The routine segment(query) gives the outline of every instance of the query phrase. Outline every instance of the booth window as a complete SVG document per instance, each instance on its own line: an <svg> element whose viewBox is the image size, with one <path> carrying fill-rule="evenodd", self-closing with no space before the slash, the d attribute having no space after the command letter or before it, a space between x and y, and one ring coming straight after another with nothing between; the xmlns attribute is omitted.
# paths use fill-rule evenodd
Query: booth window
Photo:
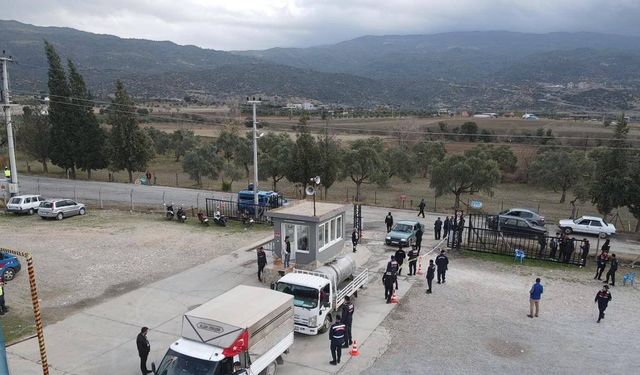
<svg viewBox="0 0 640 375"><path fill-rule="evenodd" d="M342 216L337 217L323 223L318 226L318 252L321 252L327 248L343 239L343 224Z"/></svg>

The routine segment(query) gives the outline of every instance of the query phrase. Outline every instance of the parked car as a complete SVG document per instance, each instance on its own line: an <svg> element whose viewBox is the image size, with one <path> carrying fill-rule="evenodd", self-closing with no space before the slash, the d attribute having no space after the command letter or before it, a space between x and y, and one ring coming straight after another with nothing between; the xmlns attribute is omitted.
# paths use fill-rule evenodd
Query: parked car
<svg viewBox="0 0 640 375"><path fill-rule="evenodd" d="M66 217L77 215L84 215L86 212L86 208L84 204L68 199L55 199L42 202L38 210L38 214L44 219L49 218L54 218L61 220Z"/></svg>
<svg viewBox="0 0 640 375"><path fill-rule="evenodd" d="M17 257L8 253L0 252L0 274L5 282L14 279L15 275L19 272L21 268L21 264Z"/></svg>
<svg viewBox="0 0 640 375"><path fill-rule="evenodd" d="M504 233L519 235L536 236L547 235L548 231L544 226L540 226L524 218L505 215L499 215L487 223L491 229L498 230Z"/></svg>
<svg viewBox="0 0 640 375"><path fill-rule="evenodd" d="M545 218L532 210L519 208L512 208L502 211L497 215L502 215L518 217L523 218L539 226L545 227Z"/></svg>
<svg viewBox="0 0 640 375"><path fill-rule="evenodd" d="M392 228L390 232L386 234L385 243L388 245L398 245L409 246L415 244L415 235L418 229L418 228L422 227L423 232L424 228L418 221L408 220L401 220L396 223Z"/></svg>
<svg viewBox="0 0 640 375"><path fill-rule="evenodd" d="M30 215L34 214L38 210L40 203L45 200L39 195L21 195L12 197L6 204L6 211L14 213L27 213Z"/></svg>
<svg viewBox="0 0 640 375"><path fill-rule="evenodd" d="M607 237L616 234L616 229L614 225L609 223L606 223L605 220L599 217L587 216L583 216L575 220L569 219L559 220L559 228L566 233L571 233L573 232L591 234Z"/></svg>

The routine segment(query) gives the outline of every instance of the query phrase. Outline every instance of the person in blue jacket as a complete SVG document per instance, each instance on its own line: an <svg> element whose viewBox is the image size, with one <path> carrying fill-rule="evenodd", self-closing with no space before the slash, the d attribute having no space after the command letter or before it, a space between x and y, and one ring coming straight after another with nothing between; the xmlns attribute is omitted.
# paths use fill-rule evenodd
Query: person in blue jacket
<svg viewBox="0 0 640 375"><path fill-rule="evenodd" d="M538 317L539 313L539 304L543 291L543 287L541 283L541 279L536 277L536 281L529 291L530 295L530 312L527 316L531 318ZM534 305L535 307L535 316L534 313Z"/></svg>

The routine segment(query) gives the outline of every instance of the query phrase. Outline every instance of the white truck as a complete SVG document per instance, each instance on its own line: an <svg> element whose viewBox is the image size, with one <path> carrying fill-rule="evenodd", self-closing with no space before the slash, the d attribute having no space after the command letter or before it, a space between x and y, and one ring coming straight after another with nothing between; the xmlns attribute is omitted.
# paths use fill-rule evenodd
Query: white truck
<svg viewBox="0 0 640 375"><path fill-rule="evenodd" d="M171 345L157 368L152 362L152 369L155 375L229 375L233 373L233 362L238 361L251 374L274 375L278 364L282 364L282 356L294 342L293 299L290 295L263 288L240 285L202 305L184 314L182 321L182 337Z"/></svg>
<svg viewBox="0 0 640 375"><path fill-rule="evenodd" d="M339 310L346 296L357 295L357 290L367 285L369 276L367 268L356 270L356 263L351 257L345 256L338 258L324 266L319 267L314 271L307 271L295 269L278 280L273 287L277 291L292 295L294 299L294 312L295 332L311 335L325 332L329 329L335 315Z"/></svg>

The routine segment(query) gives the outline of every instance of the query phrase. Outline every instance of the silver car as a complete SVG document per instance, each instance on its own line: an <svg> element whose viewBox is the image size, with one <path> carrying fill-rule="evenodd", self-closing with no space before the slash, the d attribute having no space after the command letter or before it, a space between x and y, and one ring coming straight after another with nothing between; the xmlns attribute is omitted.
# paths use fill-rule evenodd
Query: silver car
<svg viewBox="0 0 640 375"><path fill-rule="evenodd" d="M61 220L66 217L77 215L84 215L86 212L86 208L84 204L68 199L55 199L42 202L39 207L38 213L43 219L48 218L54 218Z"/></svg>

